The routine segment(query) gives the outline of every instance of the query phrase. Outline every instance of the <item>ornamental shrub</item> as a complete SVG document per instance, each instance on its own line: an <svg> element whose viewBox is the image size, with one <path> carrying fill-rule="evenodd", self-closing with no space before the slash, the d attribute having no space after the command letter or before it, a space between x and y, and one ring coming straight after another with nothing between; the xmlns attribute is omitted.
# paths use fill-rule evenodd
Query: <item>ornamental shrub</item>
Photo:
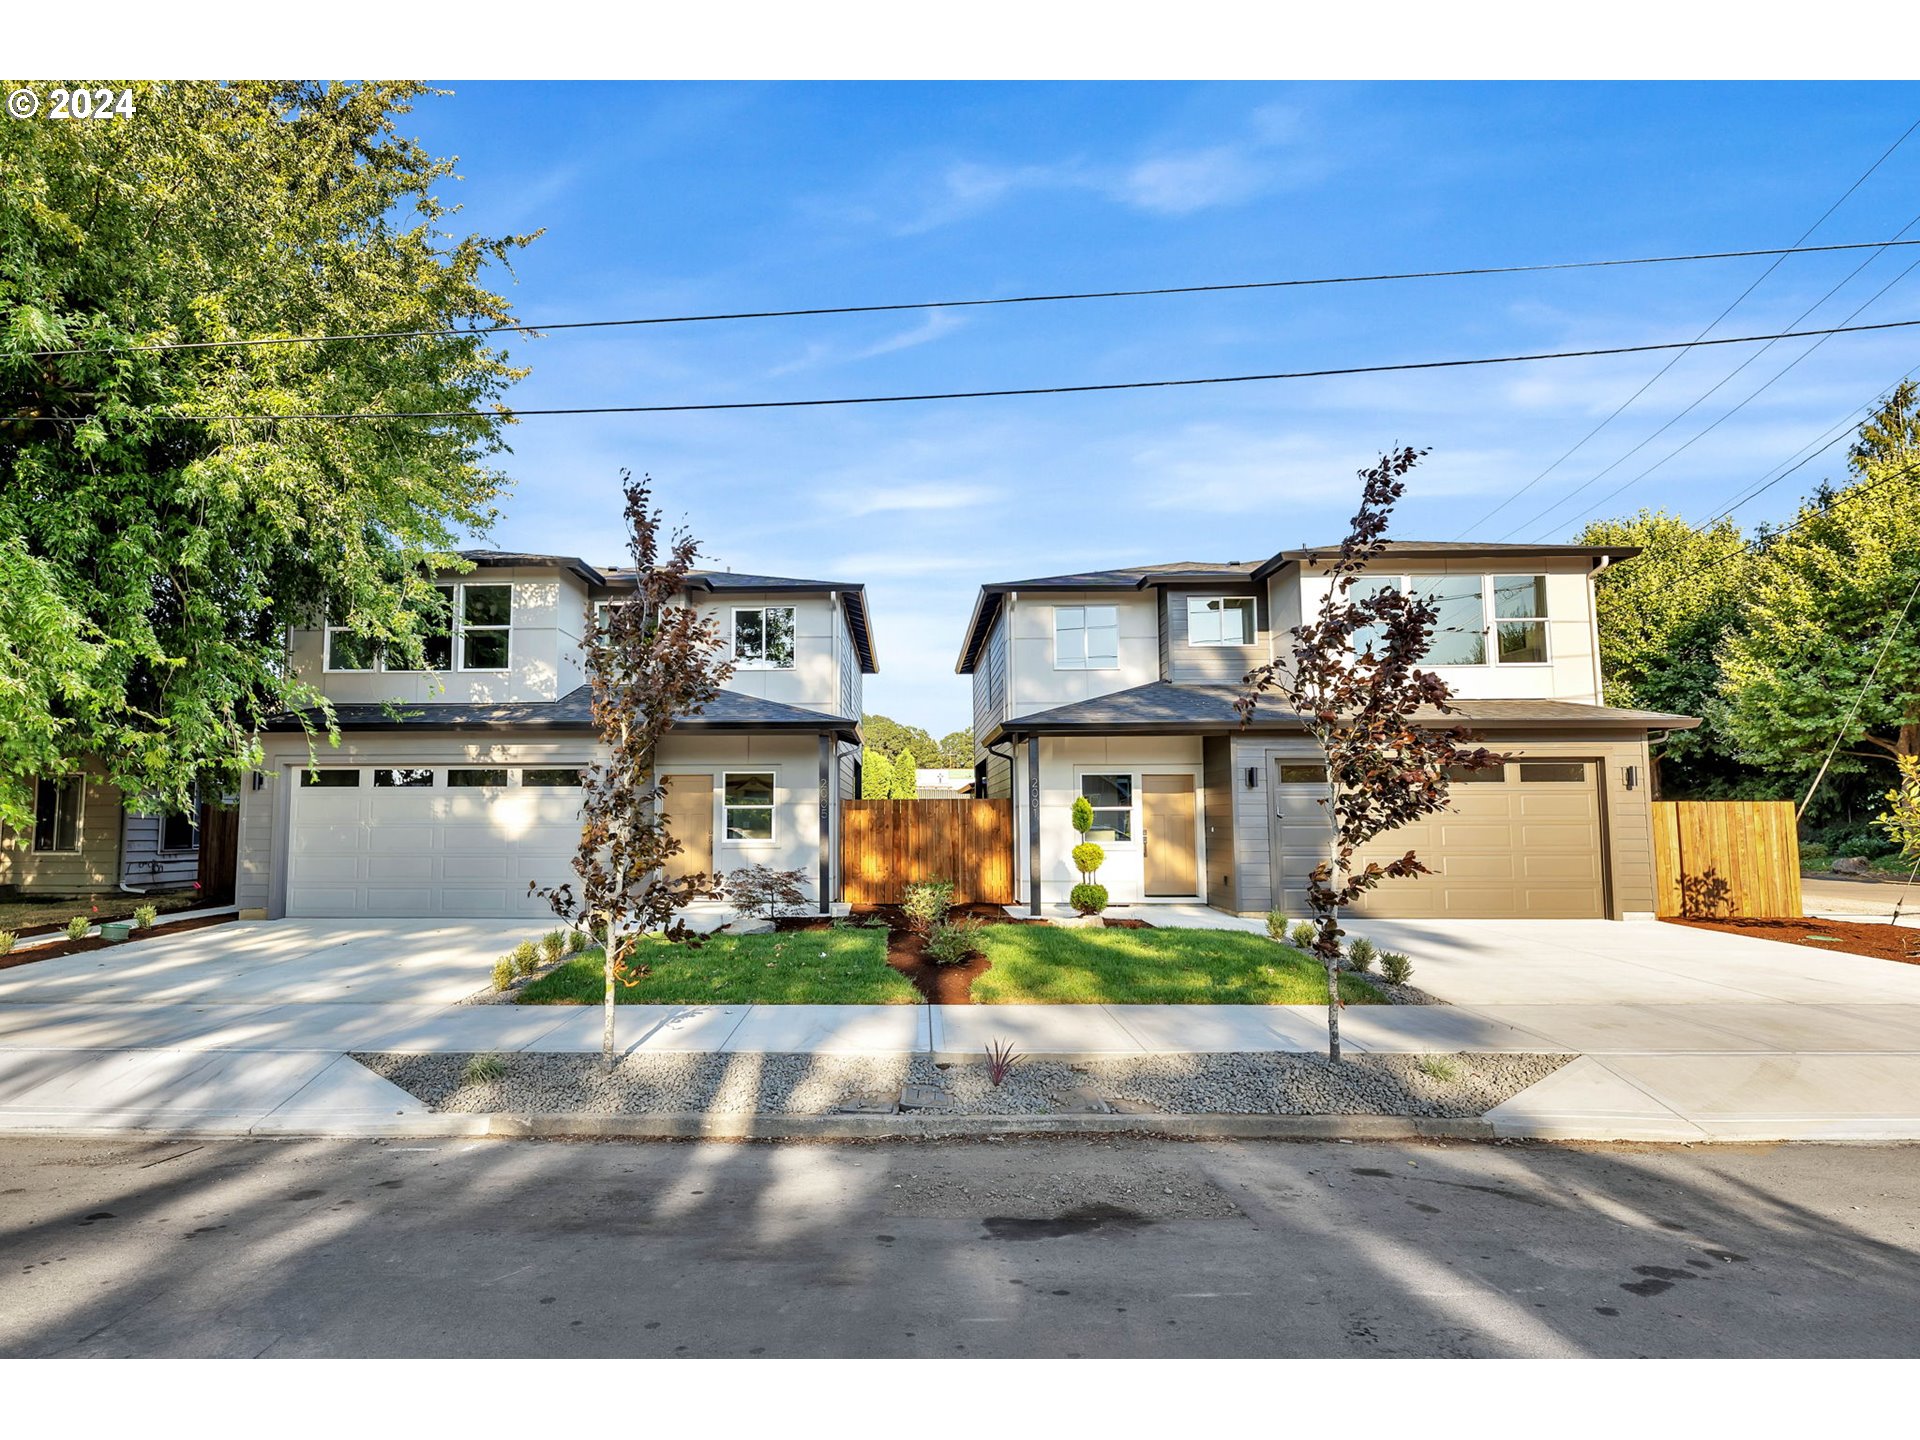
<svg viewBox="0 0 1920 1440"><path fill-rule="evenodd" d="M491 974L492 986L495 991L505 991L511 984L516 974L513 959L509 956L503 956L494 963Z"/></svg>
<svg viewBox="0 0 1920 1440"><path fill-rule="evenodd" d="M580 954L588 948L591 938L584 929L573 929L567 935L567 951L571 954Z"/></svg>
<svg viewBox="0 0 1920 1440"><path fill-rule="evenodd" d="M69 939L73 941L85 939L91 923L86 916L74 916L67 922L66 933Z"/></svg>
<svg viewBox="0 0 1920 1440"><path fill-rule="evenodd" d="M942 965L963 963L979 950L979 934L984 928L986 922L975 919L962 919L956 921L939 923L933 927L925 942L924 953L929 960Z"/></svg>
<svg viewBox="0 0 1920 1440"><path fill-rule="evenodd" d="M1072 852L1072 861L1084 880L1090 880L1104 862L1104 849L1095 842L1087 841L1075 846Z"/></svg>
<svg viewBox="0 0 1920 1440"><path fill-rule="evenodd" d="M509 957L515 971L519 975L529 975L537 968L539 961L539 952L534 942L526 941L519 944L514 948Z"/></svg>
<svg viewBox="0 0 1920 1440"><path fill-rule="evenodd" d="M566 950L567 936L564 930L556 928L542 937L539 946L543 960L550 963L558 960Z"/></svg>
<svg viewBox="0 0 1920 1440"><path fill-rule="evenodd" d="M1106 908L1109 896L1107 888L1096 883L1083 883L1073 887L1070 893L1070 904L1075 911L1082 915L1098 914Z"/></svg>
<svg viewBox="0 0 1920 1440"><path fill-rule="evenodd" d="M9 954L13 951L18 938L16 932L8 931L0 931L0 957Z"/></svg>
<svg viewBox="0 0 1920 1440"><path fill-rule="evenodd" d="M1087 834L1092 827L1094 818L1093 808L1090 801L1085 796L1074 799L1071 810L1071 822L1075 831L1083 835Z"/></svg>
<svg viewBox="0 0 1920 1440"><path fill-rule="evenodd" d="M1346 959L1347 963L1346 968L1356 972L1365 973L1371 969L1379 955L1377 948L1372 942L1364 937L1357 937L1349 943Z"/></svg>
<svg viewBox="0 0 1920 1440"><path fill-rule="evenodd" d="M1288 942L1305 952L1311 949L1318 939L1318 927L1309 921L1302 920L1295 923L1287 933Z"/></svg>
<svg viewBox="0 0 1920 1440"><path fill-rule="evenodd" d="M1266 915L1266 927L1269 938L1277 942L1285 941L1288 937L1288 920L1284 911L1276 908L1268 911Z"/></svg>
<svg viewBox="0 0 1920 1440"><path fill-rule="evenodd" d="M1413 965L1409 957L1401 952L1381 952L1380 959L1384 976L1391 984L1404 985L1409 983L1413 972Z"/></svg>
<svg viewBox="0 0 1920 1440"><path fill-rule="evenodd" d="M955 888L953 882L945 880L931 880L911 883L904 887L901 907L911 927L923 935L929 935L944 922L951 907Z"/></svg>
<svg viewBox="0 0 1920 1440"><path fill-rule="evenodd" d="M158 910L156 905L149 903L136 907L132 914L138 928L144 930L153 928L157 920Z"/></svg>

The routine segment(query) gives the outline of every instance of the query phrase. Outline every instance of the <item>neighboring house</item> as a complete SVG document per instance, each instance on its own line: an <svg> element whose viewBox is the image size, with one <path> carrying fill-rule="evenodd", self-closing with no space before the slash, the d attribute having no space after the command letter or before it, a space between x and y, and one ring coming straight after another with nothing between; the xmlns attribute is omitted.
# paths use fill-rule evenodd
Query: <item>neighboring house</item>
<svg viewBox="0 0 1920 1440"><path fill-rule="evenodd" d="M975 774L974 770L947 768L917 768L916 773L916 799L968 799L973 793Z"/></svg>
<svg viewBox="0 0 1920 1440"><path fill-rule="evenodd" d="M598 569L573 556L466 552L474 571L444 580L451 621L427 646L428 670L400 671L346 631L324 627L291 631L291 666L334 704L339 745L317 741L311 758L301 716L283 716L268 725L263 766L242 792L237 904L273 917L546 916L552 912L528 887L569 882L579 839L579 771L597 755L582 641L591 607L619 601L634 586L632 570ZM855 794L863 677L876 669L864 589L860 585L705 571L690 576L686 601L715 622L736 669L719 697L699 714L681 718L664 743L661 767L674 834L686 849L676 869L719 874L757 863L804 871L822 909L836 896L839 800Z"/></svg>
<svg viewBox="0 0 1920 1440"><path fill-rule="evenodd" d="M105 782L95 766L67 775L32 779L34 820L26 833L14 834L0 827L0 894L60 896L91 894L119 890L163 890L190 887L198 876L200 839L197 817L189 814L138 814L123 805L120 790Z"/></svg>
<svg viewBox="0 0 1920 1440"><path fill-rule="evenodd" d="M1290 629L1313 614L1329 583L1322 560L1338 549L1283 551L1263 561L1153 565L986 585L980 589L956 669L973 677L978 794L1014 799L1017 887L1032 909L1064 902L1073 883L1071 802L1083 795L1095 806L1094 838L1107 852L1099 877L1117 903L1200 901L1234 913L1303 912L1306 877L1327 851L1323 759L1296 719L1270 694L1245 727L1233 709L1245 672L1285 653ZM1413 849L1435 874L1383 882L1358 909L1376 917L1637 917L1654 913L1648 737L1697 724L1692 718L1604 706L1591 582L1600 569L1639 553L1628 547L1395 542L1373 569L1384 583L1421 588L1438 602L1440 627L1426 662L1454 688L1461 723L1490 747L1518 757L1500 769L1456 776L1450 813L1399 829L1362 854L1383 858Z"/></svg>

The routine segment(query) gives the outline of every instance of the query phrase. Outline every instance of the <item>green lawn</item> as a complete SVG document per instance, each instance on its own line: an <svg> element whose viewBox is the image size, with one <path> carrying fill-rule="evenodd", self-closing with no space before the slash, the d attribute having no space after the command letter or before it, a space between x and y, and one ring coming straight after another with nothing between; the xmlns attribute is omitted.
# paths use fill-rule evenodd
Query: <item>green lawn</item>
<svg viewBox="0 0 1920 1440"><path fill-rule="evenodd" d="M1163 928L1142 930L992 924L982 931L983 948L993 966L973 982L975 1003L1325 1004L1325 976L1319 962L1256 934L1234 931ZM1341 977L1341 996L1350 1004L1381 1003L1378 994L1358 979Z"/></svg>
<svg viewBox="0 0 1920 1440"><path fill-rule="evenodd" d="M143 895L120 893L50 899L30 896L0 903L0 929L23 934L33 927L60 929L75 915L86 916L90 923L130 918L137 907L151 902L162 913L191 908L200 903L197 890L189 888L153 892Z"/></svg>
<svg viewBox="0 0 1920 1440"><path fill-rule="evenodd" d="M663 1004L913 1004L919 997L910 982L886 965L886 932L878 929L851 928L737 936L718 933L695 950L651 938L642 942L641 958L652 967L652 973L633 987L616 986L617 1002ZM602 952L595 947L528 985L517 998L521 1004L600 1004L604 995Z"/></svg>

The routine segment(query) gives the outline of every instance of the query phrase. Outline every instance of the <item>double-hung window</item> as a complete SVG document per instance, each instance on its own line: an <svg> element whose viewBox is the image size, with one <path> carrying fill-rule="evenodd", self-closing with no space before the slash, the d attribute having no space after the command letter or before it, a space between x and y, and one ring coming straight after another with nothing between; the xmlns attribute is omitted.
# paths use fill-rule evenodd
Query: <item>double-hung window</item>
<svg viewBox="0 0 1920 1440"><path fill-rule="evenodd" d="M169 812L162 817L160 847L162 851L180 852L197 850L199 845L197 808L198 804L197 788L192 798L192 808L185 811Z"/></svg>
<svg viewBox="0 0 1920 1440"><path fill-rule="evenodd" d="M1055 606L1054 610L1055 668L1062 670L1101 670L1118 668L1118 633L1117 606Z"/></svg>
<svg viewBox="0 0 1920 1440"><path fill-rule="evenodd" d="M793 669L795 664L795 609L789 605L733 609L732 616L734 661L738 667L748 669Z"/></svg>
<svg viewBox="0 0 1920 1440"><path fill-rule="evenodd" d="M773 772L727 772L724 777L723 791L725 838L730 841L770 841L774 839L775 776Z"/></svg>
<svg viewBox="0 0 1920 1440"><path fill-rule="evenodd" d="M1249 646L1254 645L1256 630L1254 597L1189 596L1187 600L1188 644L1192 646Z"/></svg>
<svg viewBox="0 0 1920 1440"><path fill-rule="evenodd" d="M1089 774L1081 776L1080 793L1093 806L1093 824L1086 836L1090 840L1109 843L1126 843L1131 841L1133 778L1129 772L1108 774Z"/></svg>
<svg viewBox="0 0 1920 1440"><path fill-rule="evenodd" d="M461 670L499 671L511 668L510 640L512 612L512 586L508 584L468 584L460 586L459 637Z"/></svg>
<svg viewBox="0 0 1920 1440"><path fill-rule="evenodd" d="M84 795L84 783L80 776L39 779L37 787L32 849L39 853L70 852L78 849L80 813Z"/></svg>
<svg viewBox="0 0 1920 1440"><path fill-rule="evenodd" d="M418 669L426 671L446 671L452 668L455 592L453 585L438 585L433 587L432 598L424 601L417 608L416 631L420 641L422 662ZM397 661L392 656L384 656L383 669L402 671L416 668Z"/></svg>
<svg viewBox="0 0 1920 1440"><path fill-rule="evenodd" d="M1495 656L1500 664L1544 664L1548 661L1546 576L1541 575L1497 575L1492 577L1495 624Z"/></svg>
<svg viewBox="0 0 1920 1440"><path fill-rule="evenodd" d="M476 637L465 645L461 669L508 669L511 585L458 586L448 584L432 586L431 596L415 606L421 657L418 666L407 663L374 637L354 633L337 607L330 608L324 641L324 668L328 671L442 672L453 668L456 637L462 628ZM456 626L456 618L464 615L464 626Z"/></svg>

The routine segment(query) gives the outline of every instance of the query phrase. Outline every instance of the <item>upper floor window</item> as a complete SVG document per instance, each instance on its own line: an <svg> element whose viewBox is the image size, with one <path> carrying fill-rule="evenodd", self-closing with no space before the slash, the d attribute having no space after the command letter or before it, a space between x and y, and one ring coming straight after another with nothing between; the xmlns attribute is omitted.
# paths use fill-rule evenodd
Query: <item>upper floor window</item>
<svg viewBox="0 0 1920 1440"><path fill-rule="evenodd" d="M1471 666L1489 664L1547 664L1547 577L1539 575L1449 575L1379 577L1371 586L1415 593L1428 601L1436 611L1435 630L1423 662L1437 666ZM1383 634L1378 626L1357 629L1352 640L1356 653L1379 644ZM1371 592L1365 580L1355 586L1356 600ZM1489 657L1488 637L1490 629L1494 637L1493 654ZM1492 595L1491 618L1487 600Z"/></svg>
<svg viewBox="0 0 1920 1440"><path fill-rule="evenodd" d="M1117 606L1055 606L1054 610L1055 668L1065 670L1117 669L1119 664Z"/></svg>
<svg viewBox="0 0 1920 1440"><path fill-rule="evenodd" d="M752 608L735 608L732 613L734 662L742 669L792 669L795 664L795 608L790 606L769 606Z"/></svg>
<svg viewBox="0 0 1920 1440"><path fill-rule="evenodd" d="M478 584L460 586L459 636L460 669L465 670L504 670L510 668L511 650L512 586L508 584Z"/></svg>
<svg viewBox="0 0 1920 1440"><path fill-rule="evenodd" d="M1497 660L1503 664L1545 664L1548 660L1546 619L1548 614L1545 576L1492 576L1496 640L1495 649Z"/></svg>
<svg viewBox="0 0 1920 1440"><path fill-rule="evenodd" d="M1426 601L1437 611L1434 629L1424 660L1427 664L1441 666L1485 664L1486 648L1483 577L1476 575L1407 576L1410 591Z"/></svg>
<svg viewBox="0 0 1920 1440"><path fill-rule="evenodd" d="M39 779L37 787L32 849L41 853L77 851L79 836L79 818L84 796L84 783L80 776Z"/></svg>
<svg viewBox="0 0 1920 1440"><path fill-rule="evenodd" d="M1254 597L1189 596L1187 600L1188 644L1192 646L1252 646L1255 642L1256 626Z"/></svg>
<svg viewBox="0 0 1920 1440"><path fill-rule="evenodd" d="M451 670L457 640L463 629L456 618L471 611L511 615L511 586L500 584L463 586L435 585L431 597L416 609L416 631L421 645L421 663L418 667L387 651L374 637L357 635L331 610L324 638L324 668L331 672L382 671L401 673L436 672ZM497 628L466 622L465 630L497 630L499 664L462 663L462 669L507 669L508 633L504 620Z"/></svg>

